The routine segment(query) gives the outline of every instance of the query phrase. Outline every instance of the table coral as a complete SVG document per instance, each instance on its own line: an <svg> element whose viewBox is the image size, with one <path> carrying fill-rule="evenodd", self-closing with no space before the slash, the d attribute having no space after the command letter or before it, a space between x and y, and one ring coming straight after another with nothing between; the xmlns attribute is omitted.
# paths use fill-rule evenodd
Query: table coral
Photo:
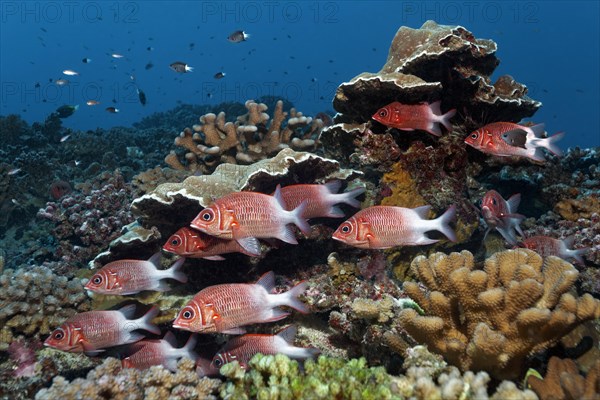
<svg viewBox="0 0 600 400"><path fill-rule="evenodd" d="M546 375L543 380L533 376L529 376L527 382L539 397L542 400L552 400L557 399L574 400L583 399L590 400L594 399L596 400L600 399L600 360L597 360L595 364L585 377L580 374L576 364L572 359L561 359L557 357L551 357L549 361Z"/></svg>
<svg viewBox="0 0 600 400"><path fill-rule="evenodd" d="M108 358L99 366L88 373L86 378L78 378L69 383L63 376L55 377L52 384L49 388L40 390L36 395L35 400L58 399L70 400L75 399L98 399L102 398L119 399L145 399L149 400L172 399L215 399L214 393L220 384L219 380L198 377L193 361L186 359L179 362L177 371L173 373L161 366L155 366L142 371L132 368L122 368L120 361L114 358Z"/></svg>
<svg viewBox="0 0 600 400"><path fill-rule="evenodd" d="M0 276L0 323L3 327L1 338L0 349L6 346L11 341L13 336L24 335L28 337L45 335L77 312L88 311L90 307L90 302L80 280L57 275L47 267L41 266L34 267L24 267L17 270L7 269Z"/></svg>
<svg viewBox="0 0 600 400"><path fill-rule="evenodd" d="M462 370L484 370L497 379L510 379L518 377L522 371L527 357L548 348L582 322L600 317L600 301L587 294L577 297L569 292L578 276L577 270L570 264L556 257L549 257L544 260L534 252L524 249L517 249L498 253L486 260L483 269L475 268L472 254L467 251L446 255L439 252L428 257L420 256L413 260L412 267L418 277L427 287L427 292L414 282L404 282L404 291L425 310L425 316L421 316L411 309L402 310L399 315L400 322L406 331L420 343L426 343L431 350L445 356L451 364L458 366Z"/></svg>
<svg viewBox="0 0 600 400"><path fill-rule="evenodd" d="M187 170L194 172L210 173L218 165L222 163L243 164L251 164L257 161L274 155L284 148L290 147L296 150L315 150L319 143L318 139L324 124L322 120L305 116L294 108L287 112L283 111L283 101L279 100L276 104L272 118L266 113L268 105L249 100L244 104L248 112L237 117L235 122L227 122L225 111L218 114L210 113L200 116L200 123L185 129L175 140L175 145L184 148L186 152L182 161L176 152L172 152L165 158L165 162L174 169Z"/></svg>

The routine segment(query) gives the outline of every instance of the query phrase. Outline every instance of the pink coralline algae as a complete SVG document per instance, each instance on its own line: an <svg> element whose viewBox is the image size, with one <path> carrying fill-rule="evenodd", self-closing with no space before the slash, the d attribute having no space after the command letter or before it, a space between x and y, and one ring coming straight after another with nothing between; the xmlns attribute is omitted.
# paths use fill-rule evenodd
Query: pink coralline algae
<svg viewBox="0 0 600 400"><path fill-rule="evenodd" d="M90 187L85 187L64 197L58 202L49 202L44 209L38 210L38 217L49 220L55 223L53 234L59 243L55 253L56 257L62 261L84 263L90 260L114 239L121 235L121 228L135 220L129 209L129 205L133 197L131 187L125 183L122 175L117 172L113 175L104 174L100 181Z"/></svg>
<svg viewBox="0 0 600 400"><path fill-rule="evenodd" d="M35 368L37 363L37 359L34 347L33 345L22 340L15 340L8 346L8 351L11 361L15 362L15 367L13 371L13 375L18 378L21 377L30 377L35 375ZM38 346L41 347L41 342Z"/></svg>

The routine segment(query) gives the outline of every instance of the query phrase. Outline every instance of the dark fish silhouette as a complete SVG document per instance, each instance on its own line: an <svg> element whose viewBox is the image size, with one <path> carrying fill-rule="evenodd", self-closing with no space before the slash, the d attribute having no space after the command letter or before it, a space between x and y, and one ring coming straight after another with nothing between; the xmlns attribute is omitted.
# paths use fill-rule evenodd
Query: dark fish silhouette
<svg viewBox="0 0 600 400"><path fill-rule="evenodd" d="M229 35L227 38L230 42L235 43L240 43L238 42L246 41L250 36L250 35L241 30L238 30Z"/></svg>
<svg viewBox="0 0 600 400"><path fill-rule="evenodd" d="M170 64L170 68L176 72L181 73L193 72L193 67L189 66L185 63L180 61L177 61Z"/></svg>
<svg viewBox="0 0 600 400"><path fill-rule="evenodd" d="M60 107L55 111L55 112L60 119L62 119L66 118L70 116L77 110L79 106L78 105L72 106L74 105L64 105Z"/></svg>

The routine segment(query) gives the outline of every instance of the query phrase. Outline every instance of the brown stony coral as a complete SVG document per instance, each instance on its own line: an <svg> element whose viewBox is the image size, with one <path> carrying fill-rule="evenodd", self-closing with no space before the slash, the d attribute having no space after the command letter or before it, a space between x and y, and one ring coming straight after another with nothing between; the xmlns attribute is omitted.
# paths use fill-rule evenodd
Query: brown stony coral
<svg viewBox="0 0 600 400"><path fill-rule="evenodd" d="M577 270L570 264L556 257L547 257L542 263L542 257L524 248L497 253L486 260L483 269L475 268L473 255L467 251L449 254L436 253L427 258L421 255L413 260L411 268L428 290L424 290L415 282L404 282L404 291L423 308L426 316L421 316L413 309L402 310L399 316L401 324L414 339L421 343L426 343L432 351L444 355L449 362L463 370L484 370L497 379L512 379L521 375L527 357L548 348L582 322L600 317L600 301L587 294L577 297L569 292L578 276Z"/></svg>
<svg viewBox="0 0 600 400"><path fill-rule="evenodd" d="M600 399L600 360L597 360L595 364L585 377L580 374L576 364L572 359L565 359L562 360L557 357L551 357L549 361L546 375L543 380L533 376L529 376L527 382L539 397L542 400L556 400L560 399L569 400L576 400L580 399L591 400L596 400Z"/></svg>
<svg viewBox="0 0 600 400"><path fill-rule="evenodd" d="M315 119L305 116L293 108L288 112L283 111L283 102L278 100L272 118L266 113L268 107L262 103L257 103L252 100L247 100L245 106L248 111L245 115L238 116L235 122L227 122L225 113L214 114L210 113L200 117L200 124L185 129L175 140L175 145L183 147L186 151L183 162L173 151L165 158L165 162L174 169L206 173L212 172L216 166L222 163L243 164L251 164L257 161L274 155L283 149L289 147L296 150L314 150L318 145L318 138L324 125L321 119Z"/></svg>

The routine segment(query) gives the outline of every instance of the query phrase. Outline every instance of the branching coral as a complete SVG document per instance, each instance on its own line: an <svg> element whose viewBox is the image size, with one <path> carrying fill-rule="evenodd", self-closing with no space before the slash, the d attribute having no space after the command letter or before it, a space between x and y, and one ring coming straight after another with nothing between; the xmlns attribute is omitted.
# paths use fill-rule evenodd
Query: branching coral
<svg viewBox="0 0 600 400"><path fill-rule="evenodd" d="M209 113L200 117L200 123L184 130L175 140L175 145L182 147L186 150L185 161L180 160L176 153L172 152L165 158L165 162L173 168L182 170L199 171L203 173L209 173L219 164L223 163L242 164L250 164L274 155L284 148L290 147L296 150L313 150L317 147L319 135L324 124L321 119L315 119L305 116L293 108L288 112L283 111L283 101L277 101L272 118L266 113L268 106L263 103L257 103L252 100L247 100L245 106L248 111L245 115L238 116L235 122L226 122L226 115L224 111L219 114Z"/></svg>
<svg viewBox="0 0 600 400"><path fill-rule="evenodd" d="M60 398L65 400L76 399L146 399L150 400L171 399L212 399L216 398L213 394L220 384L220 381L207 378L199 378L195 371L195 364L190 360L186 359L179 362L177 371L173 373L161 366L155 366L143 371L133 368L123 369L120 361L114 358L108 358L101 365L90 371L85 379L78 378L69 383L62 375L54 378L52 386L37 393L36 400L56 399Z"/></svg>
<svg viewBox="0 0 600 400"><path fill-rule="evenodd" d="M4 327L1 332L1 338L0 349L11 342L13 336L23 334L27 336L42 335L47 334L66 319L77 312L90 310L90 302L85 292L81 281L77 279L70 279L55 274L47 267L39 266L30 268L22 268L17 270L7 269L0 276L0 325Z"/></svg>
<svg viewBox="0 0 600 400"><path fill-rule="evenodd" d="M587 294L577 297L569 292L578 276L577 270L570 264L556 257L549 257L544 260L534 252L524 249L518 249L498 253L486 260L483 270L475 268L472 254L467 251L446 255L439 252L428 257L420 256L414 259L411 267L416 275L427 287L427 292L414 282L404 282L405 292L425 310L425 317L410 309L401 310L399 320L408 333L421 343L426 343L431 350L445 356L451 364L458 366L462 370L485 370L495 377L501 379L518 377L528 356L548 348L582 322L600 317L600 301Z"/></svg>
<svg viewBox="0 0 600 400"><path fill-rule="evenodd" d="M582 399L591 400L596 400L600 399L600 360L597 360L595 364L585 377L580 374L576 364L572 359L560 359L557 357L551 357L549 361L546 375L543 380L533 376L529 376L527 382L540 398L542 400L553 400L557 399L574 400Z"/></svg>

